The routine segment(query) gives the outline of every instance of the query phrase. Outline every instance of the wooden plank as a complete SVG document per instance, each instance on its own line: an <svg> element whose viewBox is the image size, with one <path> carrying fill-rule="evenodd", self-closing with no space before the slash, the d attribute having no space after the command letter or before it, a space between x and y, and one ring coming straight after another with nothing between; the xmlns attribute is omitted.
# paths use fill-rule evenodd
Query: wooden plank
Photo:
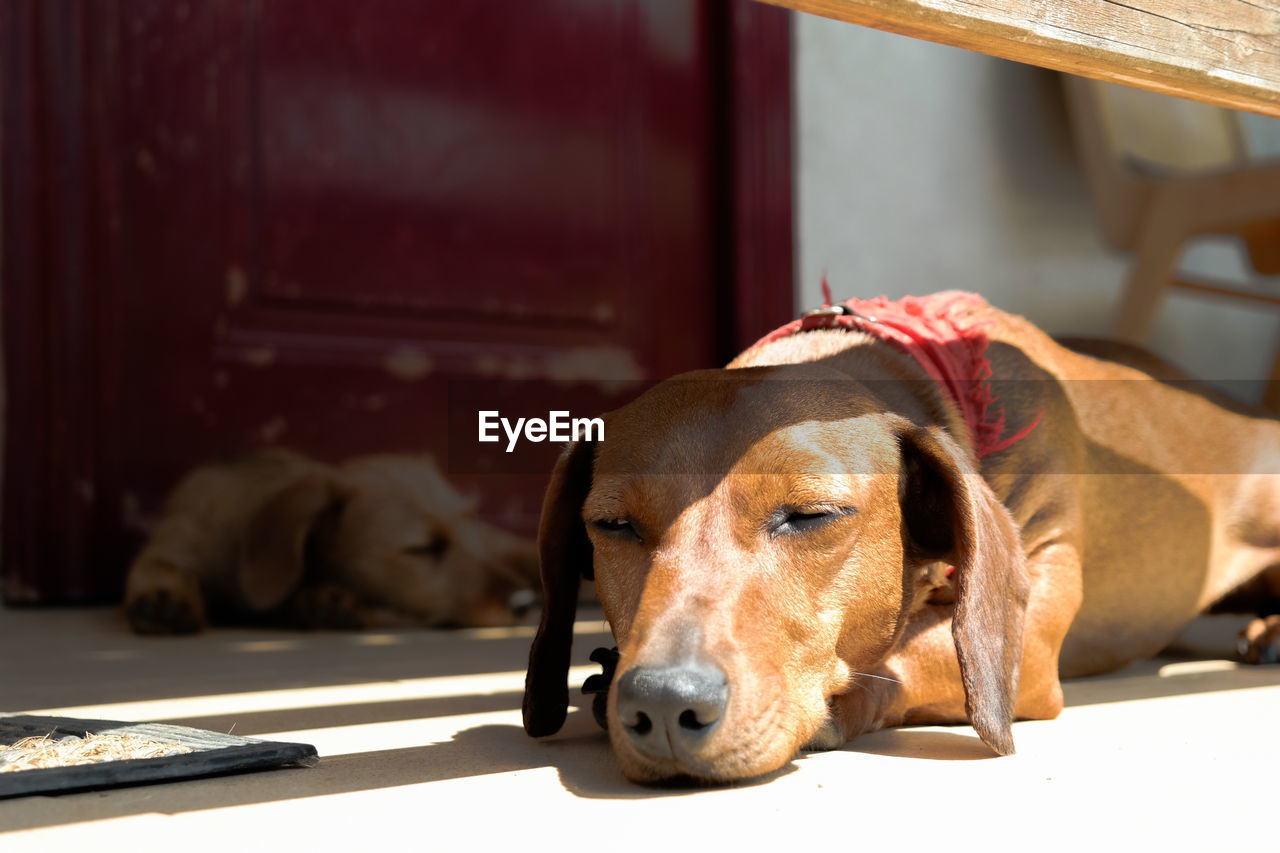
<svg viewBox="0 0 1280 853"><path fill-rule="evenodd" d="M1181 278L1176 278L1170 281L1170 285L1187 290L1218 296L1225 296L1252 301L1267 305L1280 307L1280 296L1258 290L1254 290L1226 285L1201 279Z"/></svg>
<svg viewBox="0 0 1280 853"><path fill-rule="evenodd" d="M32 736L44 736L127 735L186 746L192 752L157 758L115 760L76 766L21 770L0 775L0 799L37 794L66 793L148 783L172 781L287 766L314 766L318 760L315 748L307 744L267 741L166 724L147 724L41 716L0 714L0 742Z"/></svg>
<svg viewBox="0 0 1280 853"><path fill-rule="evenodd" d="M1211 0L1189 3L1184 0L1072 0L1065 2L1038 0L763 0L771 4L1047 68L1189 98L1221 106L1280 117L1280 0Z"/></svg>

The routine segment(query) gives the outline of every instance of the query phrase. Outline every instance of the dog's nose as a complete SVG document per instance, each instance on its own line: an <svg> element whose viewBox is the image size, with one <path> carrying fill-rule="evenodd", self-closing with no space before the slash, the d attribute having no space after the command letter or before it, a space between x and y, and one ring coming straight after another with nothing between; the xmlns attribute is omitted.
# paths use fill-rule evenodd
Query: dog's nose
<svg viewBox="0 0 1280 853"><path fill-rule="evenodd" d="M515 617L519 618L524 616L538 602L537 594L528 589L518 589L508 595L506 599L506 605Z"/></svg>
<svg viewBox="0 0 1280 853"><path fill-rule="evenodd" d="M625 672L615 685L618 717L630 740L644 753L658 757L679 757L680 753L696 752L722 717L726 708L729 690L726 676L722 670L707 661L693 660L669 667L654 668L636 667Z"/></svg>

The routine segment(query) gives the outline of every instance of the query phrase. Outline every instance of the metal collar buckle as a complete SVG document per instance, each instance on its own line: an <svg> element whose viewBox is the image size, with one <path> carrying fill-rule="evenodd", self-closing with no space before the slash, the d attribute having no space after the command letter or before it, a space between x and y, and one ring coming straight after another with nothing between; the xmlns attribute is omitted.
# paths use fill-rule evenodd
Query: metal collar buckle
<svg viewBox="0 0 1280 853"><path fill-rule="evenodd" d="M801 316L806 318L811 317L830 317L847 315L853 313L847 306L840 304L835 305L831 305L805 311Z"/></svg>
<svg viewBox="0 0 1280 853"><path fill-rule="evenodd" d="M845 316L852 316L865 322L874 323L879 322L875 316L862 314L843 304L837 304L809 310L801 314L802 318L821 318Z"/></svg>

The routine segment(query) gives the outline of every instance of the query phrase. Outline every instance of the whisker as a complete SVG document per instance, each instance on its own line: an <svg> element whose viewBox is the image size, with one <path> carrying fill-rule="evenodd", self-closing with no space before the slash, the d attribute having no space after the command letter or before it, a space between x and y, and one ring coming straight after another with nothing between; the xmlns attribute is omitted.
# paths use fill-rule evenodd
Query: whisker
<svg viewBox="0 0 1280 853"><path fill-rule="evenodd" d="M855 671L851 673L854 676L859 676L878 679L887 681L898 684L903 684L901 680L890 677Z"/></svg>
<svg viewBox="0 0 1280 853"><path fill-rule="evenodd" d="M871 693L871 688L864 684L856 680L852 680L850 683L850 687L864 690L866 692Z"/></svg>

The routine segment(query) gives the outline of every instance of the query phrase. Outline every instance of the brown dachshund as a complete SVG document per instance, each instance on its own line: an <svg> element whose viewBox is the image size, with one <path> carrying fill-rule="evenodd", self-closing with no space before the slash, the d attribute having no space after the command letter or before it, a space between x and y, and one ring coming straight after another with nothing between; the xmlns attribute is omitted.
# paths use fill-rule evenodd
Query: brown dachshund
<svg viewBox="0 0 1280 853"><path fill-rule="evenodd" d="M176 485L148 542L131 565L126 581L125 614L139 633L183 633L201 630L207 623L268 622L310 628L351 628L409 624L477 626L512 624L534 599L535 563L532 544L481 521L470 504L445 480L430 457L419 455L360 456L334 468L285 449L264 448L198 467Z"/></svg>
<svg viewBox="0 0 1280 853"><path fill-rule="evenodd" d="M539 542L545 607L531 653L524 707L525 728L536 737L558 731L566 713L569 651L579 577L593 577L620 654L607 701L607 728L622 770L632 780L733 780L775 771L802 748L835 748L861 733L899 724L970 723L996 754L1012 753L1012 720L1054 718L1064 706L1059 678L1102 673L1161 650L1193 616L1247 584L1274 602L1280 589L1280 424L1223 405L1154 358L1116 346L1109 361L1067 349L1028 323L967 294L949 293L917 300L853 302L816 312L757 343L723 370L694 372L660 384L605 419L605 440L568 447L553 472L543 511ZM1241 641L1245 658L1276 660L1275 617L1254 623Z"/></svg>

